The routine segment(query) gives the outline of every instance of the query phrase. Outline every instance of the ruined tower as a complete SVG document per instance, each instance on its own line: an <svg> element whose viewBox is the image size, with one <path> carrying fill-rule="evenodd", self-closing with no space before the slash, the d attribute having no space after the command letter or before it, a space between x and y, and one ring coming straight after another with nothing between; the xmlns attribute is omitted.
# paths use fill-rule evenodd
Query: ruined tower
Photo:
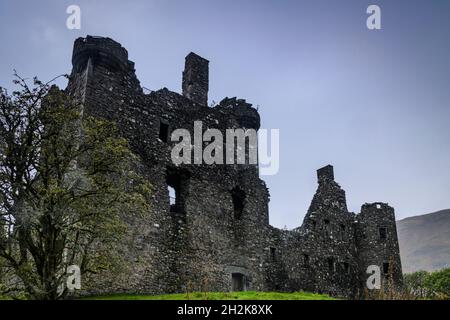
<svg viewBox="0 0 450 320"><path fill-rule="evenodd" d="M139 159L136 165L139 171L153 186L148 213L124 213L124 219L131 233L117 244L117 248L127 265L120 275L111 276L108 270L89 277L83 282L86 293L108 293L119 292L142 293L167 293L191 290L226 291L235 290L303 290L327 293L338 296L353 297L361 290L366 277L365 270L368 263L384 264L393 260L394 279L397 284L401 282L401 270L393 209L385 205L375 210L376 205L364 205L360 215L348 211L344 191L335 180L333 167L329 165L318 170L318 187L302 225L294 230L281 230L270 226L268 212L269 192L263 180L259 178L258 165L174 164L170 155L176 142L171 140L172 131L185 128L193 136L194 122L201 121L204 128L214 128L225 134L226 129L248 128L259 130L260 120L259 112L243 99L225 98L216 106L208 108L208 61L194 53L188 54L182 81L182 94L164 88L145 94L135 74L134 63L128 60L128 51L117 42L108 38L89 36L75 40L72 61L73 67L67 91L82 102L85 114L113 121Z"/></svg>
<svg viewBox="0 0 450 320"><path fill-rule="evenodd" d="M380 271L382 284L386 287L394 286L395 287L401 286L402 280L402 272L395 218L394 209L385 203L378 202L376 203L367 203L361 206L361 212L358 217L357 230L357 235L358 257L360 264L361 279L367 278L367 268L370 266L377 266Z"/></svg>

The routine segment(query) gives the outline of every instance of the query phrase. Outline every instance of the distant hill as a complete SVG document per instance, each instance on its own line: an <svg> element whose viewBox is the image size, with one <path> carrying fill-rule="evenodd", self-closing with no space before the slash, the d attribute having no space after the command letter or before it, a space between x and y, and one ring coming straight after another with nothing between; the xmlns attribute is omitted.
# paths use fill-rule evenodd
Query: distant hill
<svg viewBox="0 0 450 320"><path fill-rule="evenodd" d="M405 273L421 270L431 271L450 267L450 209L448 209L428 214L406 218L397 222L397 227L403 271Z"/></svg>

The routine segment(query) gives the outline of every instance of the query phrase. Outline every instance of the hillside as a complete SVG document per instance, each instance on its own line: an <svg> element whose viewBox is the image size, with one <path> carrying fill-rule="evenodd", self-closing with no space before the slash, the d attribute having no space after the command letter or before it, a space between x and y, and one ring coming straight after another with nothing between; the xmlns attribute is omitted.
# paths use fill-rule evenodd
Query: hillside
<svg viewBox="0 0 450 320"><path fill-rule="evenodd" d="M422 270L430 271L450 267L450 209L448 209L428 214L406 218L397 222L401 258L402 262L403 272L406 273Z"/></svg>

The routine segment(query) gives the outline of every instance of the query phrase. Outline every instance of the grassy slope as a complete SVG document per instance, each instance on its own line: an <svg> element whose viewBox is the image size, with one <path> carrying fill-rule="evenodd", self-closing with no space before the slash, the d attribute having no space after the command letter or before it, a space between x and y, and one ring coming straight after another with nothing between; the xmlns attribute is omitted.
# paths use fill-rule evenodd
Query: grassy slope
<svg viewBox="0 0 450 320"><path fill-rule="evenodd" d="M262 292L246 291L244 292L215 292L199 293L201 292L187 294L185 293L179 294L153 295L116 295L92 297L86 299L91 300L334 300L330 296L324 295L301 292L288 293L270 292Z"/></svg>

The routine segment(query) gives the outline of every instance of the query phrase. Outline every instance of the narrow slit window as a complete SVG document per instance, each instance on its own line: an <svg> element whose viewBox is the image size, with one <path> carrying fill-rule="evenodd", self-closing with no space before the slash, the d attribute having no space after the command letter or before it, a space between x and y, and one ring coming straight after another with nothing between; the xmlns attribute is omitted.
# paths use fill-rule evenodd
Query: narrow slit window
<svg viewBox="0 0 450 320"><path fill-rule="evenodd" d="M348 274L350 269L349 267L349 263L348 262L344 262L343 264L344 270L344 272Z"/></svg>
<svg viewBox="0 0 450 320"><path fill-rule="evenodd" d="M159 133L159 139L163 142L168 142L169 134L169 125L163 122L160 122Z"/></svg>
<svg viewBox="0 0 450 320"><path fill-rule="evenodd" d="M172 206L176 204L176 192L175 188L169 185L168 187L169 195L169 200L170 206Z"/></svg>
<svg viewBox="0 0 450 320"><path fill-rule="evenodd" d="M234 214L234 218L237 220L241 220L244 209L245 199L245 194L242 190L238 188L234 188L231 193L232 197L233 206Z"/></svg>
<svg viewBox="0 0 450 320"><path fill-rule="evenodd" d="M387 238L387 232L385 227L381 227L380 229L379 227L379 236L380 240L386 240Z"/></svg>
<svg viewBox="0 0 450 320"><path fill-rule="evenodd" d="M330 220L326 219L324 221L324 232L326 237L329 237L330 235Z"/></svg>
<svg viewBox="0 0 450 320"><path fill-rule="evenodd" d="M186 195L184 190L185 186L185 182L183 176L174 172L167 172L166 175L167 190L167 194L169 202L169 211L172 213L184 214L184 203Z"/></svg>
<svg viewBox="0 0 450 320"><path fill-rule="evenodd" d="M390 270L390 266L389 262L384 262L383 265L383 272L385 276L389 276Z"/></svg>
<svg viewBox="0 0 450 320"><path fill-rule="evenodd" d="M309 265L309 255L307 254L303 254L303 265L306 267L310 266Z"/></svg>
<svg viewBox="0 0 450 320"><path fill-rule="evenodd" d="M340 224L340 238L341 240L345 240L346 232L346 226L344 224Z"/></svg>
<svg viewBox="0 0 450 320"><path fill-rule="evenodd" d="M271 261L276 261L277 259L277 255L276 248L272 247L270 249L270 255Z"/></svg>
<svg viewBox="0 0 450 320"><path fill-rule="evenodd" d="M333 273L334 271L334 267L335 267L333 258L327 258L327 262L328 268L329 273Z"/></svg>

